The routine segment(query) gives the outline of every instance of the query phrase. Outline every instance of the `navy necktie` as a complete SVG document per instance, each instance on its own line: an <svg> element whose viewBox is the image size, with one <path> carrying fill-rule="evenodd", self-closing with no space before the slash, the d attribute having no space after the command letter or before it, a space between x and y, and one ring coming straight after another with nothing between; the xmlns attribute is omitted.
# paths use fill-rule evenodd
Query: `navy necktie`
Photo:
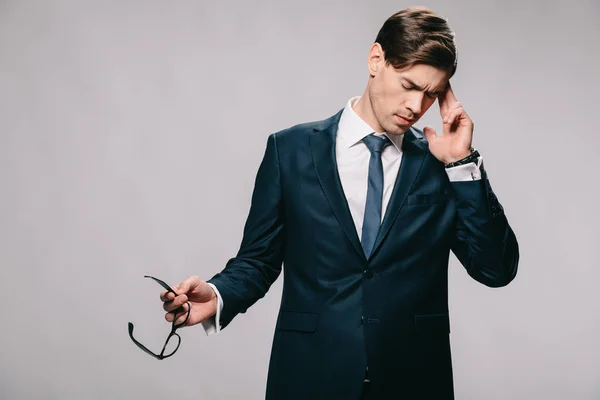
<svg viewBox="0 0 600 400"><path fill-rule="evenodd" d="M385 147L391 143L390 139L384 136L376 136L372 134L363 138L363 141L370 151L371 155L369 165L368 186L364 217L362 230L361 243L362 247L367 258L369 257L372 250L381 224L382 212L383 184L383 168L381 158L381 153Z"/></svg>

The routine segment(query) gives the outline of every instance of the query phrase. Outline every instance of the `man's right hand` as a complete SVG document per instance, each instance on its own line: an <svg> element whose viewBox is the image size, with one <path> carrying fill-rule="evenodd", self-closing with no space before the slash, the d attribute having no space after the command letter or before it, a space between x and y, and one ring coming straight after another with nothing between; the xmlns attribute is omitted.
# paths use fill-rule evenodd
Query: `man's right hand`
<svg viewBox="0 0 600 400"><path fill-rule="evenodd" d="M172 322L174 318L172 311L181 307L176 316L177 320L176 323L181 324L185 319L188 309L187 301L191 304L191 312L185 326L190 326L195 325L215 315L217 310L218 300L216 293L206 282L201 280L196 276L191 276L178 285L171 287L178 295L176 296L172 293L165 290L160 295L160 299L164 302L163 309L168 313L164 316L167 321Z"/></svg>

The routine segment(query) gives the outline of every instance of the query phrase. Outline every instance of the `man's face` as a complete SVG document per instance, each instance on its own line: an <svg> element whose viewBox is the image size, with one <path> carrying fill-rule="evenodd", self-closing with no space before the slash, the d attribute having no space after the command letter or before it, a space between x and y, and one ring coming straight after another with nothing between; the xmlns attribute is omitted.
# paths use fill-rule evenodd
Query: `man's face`
<svg viewBox="0 0 600 400"><path fill-rule="evenodd" d="M410 66L401 70L397 70L391 65L385 65L385 61L382 56L376 63L376 71L371 67L372 78L368 90L373 116L383 130L391 134L403 134L429 109L446 87L448 82L448 76L447 72L432 66L421 64Z"/></svg>

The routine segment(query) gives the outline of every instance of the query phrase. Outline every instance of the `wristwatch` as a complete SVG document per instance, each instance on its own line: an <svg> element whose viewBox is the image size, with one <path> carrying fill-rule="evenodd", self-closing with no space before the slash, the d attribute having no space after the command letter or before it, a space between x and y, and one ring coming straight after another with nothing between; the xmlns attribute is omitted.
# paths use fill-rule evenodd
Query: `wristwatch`
<svg viewBox="0 0 600 400"><path fill-rule="evenodd" d="M457 161L446 164L445 165L446 168L450 168L474 162L476 163L480 155L480 154L475 148L471 147L470 149L472 153L466 157Z"/></svg>

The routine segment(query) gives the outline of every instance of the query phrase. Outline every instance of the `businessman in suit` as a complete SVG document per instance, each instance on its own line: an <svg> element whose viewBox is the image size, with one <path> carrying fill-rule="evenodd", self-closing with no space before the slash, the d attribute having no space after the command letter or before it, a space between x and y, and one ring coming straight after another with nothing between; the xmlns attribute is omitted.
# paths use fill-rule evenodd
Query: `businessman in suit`
<svg viewBox="0 0 600 400"><path fill-rule="evenodd" d="M176 316L167 312L166 320L184 320L188 301L192 308L186 325L202 323L209 334L225 328L235 317L263 297L284 268L283 292L272 347L267 386L267 399L282 400L353 399L454 399L450 350L447 276L449 254L452 250L471 277L489 287L503 287L515 278L519 256L517 240L491 187L479 152L472 147L474 124L454 93L449 81L456 69L456 52L453 33L444 19L423 7L405 9L391 16L383 25L367 57L369 79L363 95L349 99L345 107L325 120L300 124L269 135L257 178L239 252L223 269L208 281L192 276L173 288L179 294L160 293L165 311L181 310ZM439 102L444 131L439 136L430 126L421 130L413 126L435 101Z"/></svg>

